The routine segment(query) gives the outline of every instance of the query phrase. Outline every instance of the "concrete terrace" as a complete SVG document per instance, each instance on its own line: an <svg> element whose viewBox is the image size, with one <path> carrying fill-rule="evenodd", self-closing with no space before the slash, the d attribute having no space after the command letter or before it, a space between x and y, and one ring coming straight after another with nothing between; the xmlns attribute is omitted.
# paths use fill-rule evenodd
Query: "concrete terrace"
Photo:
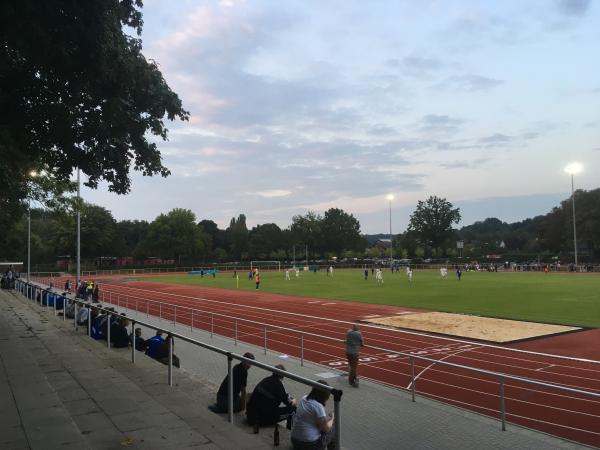
<svg viewBox="0 0 600 450"><path fill-rule="evenodd" d="M0 418L0 449L93 449L152 448L247 449L273 448L272 429L263 429L257 436L243 422L243 416L236 415L234 426L228 423L225 416L213 414L207 408L214 400L216 390L226 371L226 358L188 343L176 341L175 352L181 359L182 369L174 369L174 387L167 386L167 367L138 353L135 366L130 361L130 350L108 350L106 346L85 336L85 329L75 331L71 320L66 322L14 292L1 291L0 296L0 400L4 410ZM344 377L332 377L327 382L344 390L342 402L342 444L348 450L395 449L575 449L584 447L509 424L504 433L497 421L419 397L414 404L407 393L363 380L360 389L349 388ZM195 330L171 324L140 314L141 320L167 328L237 353L252 351L258 359L269 364L284 363L288 370L313 379L321 378L330 369L306 363L302 368L298 360L243 344ZM298 383L286 381L287 390L297 397L307 392L309 388ZM249 389L268 374L253 367L249 374ZM288 432L283 429L280 448L291 449ZM144 328L144 337L149 337L155 332ZM135 319L137 313L120 309Z"/></svg>

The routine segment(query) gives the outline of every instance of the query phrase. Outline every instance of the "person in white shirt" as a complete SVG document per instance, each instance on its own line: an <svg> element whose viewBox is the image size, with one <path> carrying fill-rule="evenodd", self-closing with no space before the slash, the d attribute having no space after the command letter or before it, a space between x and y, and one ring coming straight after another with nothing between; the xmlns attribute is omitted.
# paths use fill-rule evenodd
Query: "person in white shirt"
<svg viewBox="0 0 600 450"><path fill-rule="evenodd" d="M285 279L289 281L290 279L289 269L286 269L285 272Z"/></svg>
<svg viewBox="0 0 600 450"><path fill-rule="evenodd" d="M443 279L447 278L448 273L447 268L443 267L441 268L440 269L440 274Z"/></svg>
<svg viewBox="0 0 600 450"><path fill-rule="evenodd" d="M411 281L412 283L413 277L413 272L410 268L407 271L407 275L410 283Z"/></svg>
<svg viewBox="0 0 600 450"><path fill-rule="evenodd" d="M378 284L383 284L383 276L382 271L381 269L377 269L375 275L376 280Z"/></svg>
<svg viewBox="0 0 600 450"><path fill-rule="evenodd" d="M330 393L316 388L312 388L311 392L300 400L297 405L291 432L291 439L294 450L322 450L335 448L333 422L334 424L334 418L332 413L328 415L325 409L325 405L330 396ZM320 384L329 385L324 380L318 380Z"/></svg>

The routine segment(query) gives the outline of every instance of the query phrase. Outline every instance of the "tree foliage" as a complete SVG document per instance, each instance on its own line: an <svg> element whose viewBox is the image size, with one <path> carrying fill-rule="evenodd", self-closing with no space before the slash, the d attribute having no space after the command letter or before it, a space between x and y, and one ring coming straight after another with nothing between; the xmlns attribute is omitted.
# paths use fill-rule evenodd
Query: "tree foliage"
<svg viewBox="0 0 600 450"><path fill-rule="evenodd" d="M341 256L344 250L357 249L362 242L360 234L360 222L351 214L349 214L342 210L337 208L331 208L325 212L321 223L322 237L322 249L329 251L337 256Z"/></svg>
<svg viewBox="0 0 600 450"><path fill-rule="evenodd" d="M36 1L22 0L18 2L2 2L0 8L0 210L14 212L20 202L31 193L27 175L31 169L44 169L58 183L68 181L77 166L88 176L87 186L96 187L101 180L107 181L111 191L124 194L130 190L130 168L149 176L157 174L167 176L170 172L163 164L157 145L146 138L150 134L166 140L168 132L162 120L187 119L188 115L177 95L169 88L155 62L146 60L142 52L141 33L142 27L141 0L91 0L80 2L61 0ZM130 28L138 37L127 34L124 28Z"/></svg>
<svg viewBox="0 0 600 450"><path fill-rule="evenodd" d="M149 226L143 245L146 250L153 253L152 256L168 259L174 259L179 262L187 260L191 260L203 254L205 250L205 237L201 230L196 224L196 219L195 215L191 210L185 209L175 208L168 213L159 215Z"/></svg>
<svg viewBox="0 0 600 450"><path fill-rule="evenodd" d="M408 230L414 232L416 237L420 243L435 248L442 247L445 241L449 239L453 234L453 230L452 225L457 223L461 220L460 210L456 208L444 198L435 196L431 196L425 201L418 201L416 209L411 215Z"/></svg>

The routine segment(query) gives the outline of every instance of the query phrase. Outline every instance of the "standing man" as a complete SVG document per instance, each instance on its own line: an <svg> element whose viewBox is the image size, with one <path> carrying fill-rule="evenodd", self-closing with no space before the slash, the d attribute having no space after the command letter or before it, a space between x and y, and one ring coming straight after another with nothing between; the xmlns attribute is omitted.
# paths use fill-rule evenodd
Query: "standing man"
<svg viewBox="0 0 600 450"><path fill-rule="evenodd" d="M354 387L358 388L359 384L357 374L357 370L359 358L359 353L360 347L364 346L364 343L362 335L357 324L353 324L351 329L346 332L346 354L349 366L349 384Z"/></svg>
<svg viewBox="0 0 600 450"><path fill-rule="evenodd" d="M260 274L257 272L255 276L256 291L257 289L258 291L260 284Z"/></svg>

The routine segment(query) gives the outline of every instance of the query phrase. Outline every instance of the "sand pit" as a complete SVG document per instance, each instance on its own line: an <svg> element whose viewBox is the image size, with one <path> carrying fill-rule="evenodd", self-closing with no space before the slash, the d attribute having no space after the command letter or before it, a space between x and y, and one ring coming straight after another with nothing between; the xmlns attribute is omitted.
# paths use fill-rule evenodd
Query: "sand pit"
<svg viewBox="0 0 600 450"><path fill-rule="evenodd" d="M438 312L429 312L376 318L365 320L365 322L399 328L430 332L499 343L504 343L580 330L582 328L529 322L482 317L459 314Z"/></svg>

